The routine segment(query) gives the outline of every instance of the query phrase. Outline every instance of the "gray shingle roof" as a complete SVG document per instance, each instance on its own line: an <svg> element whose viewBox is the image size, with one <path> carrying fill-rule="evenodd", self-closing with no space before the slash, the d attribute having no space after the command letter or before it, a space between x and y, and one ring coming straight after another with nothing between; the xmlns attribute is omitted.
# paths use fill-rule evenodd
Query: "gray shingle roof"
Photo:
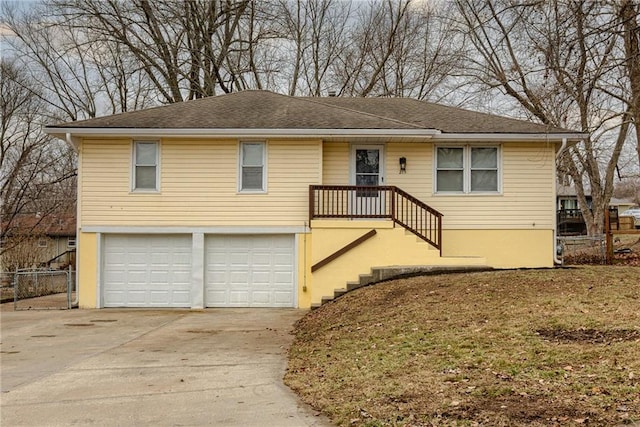
<svg viewBox="0 0 640 427"><path fill-rule="evenodd" d="M249 90L240 92L205 98L153 108L80 121L59 124L50 127L64 129L113 128L128 129L342 129L436 129L444 133L518 133L522 134L559 133L578 133L566 129L556 128L539 124L406 98L297 97L293 97L260 90Z"/></svg>

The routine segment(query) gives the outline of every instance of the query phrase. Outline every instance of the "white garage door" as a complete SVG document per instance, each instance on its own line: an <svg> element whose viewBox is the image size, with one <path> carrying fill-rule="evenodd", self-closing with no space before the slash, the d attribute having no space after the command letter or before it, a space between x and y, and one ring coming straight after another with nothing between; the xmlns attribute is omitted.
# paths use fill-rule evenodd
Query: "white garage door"
<svg viewBox="0 0 640 427"><path fill-rule="evenodd" d="M192 251L191 236L187 235L106 235L104 245L103 278L103 301L105 307L190 307L191 255Z"/></svg>
<svg viewBox="0 0 640 427"><path fill-rule="evenodd" d="M245 236L241 235L213 235L207 237L205 242L205 303L207 307L295 307L294 278L294 237L290 235Z"/></svg>

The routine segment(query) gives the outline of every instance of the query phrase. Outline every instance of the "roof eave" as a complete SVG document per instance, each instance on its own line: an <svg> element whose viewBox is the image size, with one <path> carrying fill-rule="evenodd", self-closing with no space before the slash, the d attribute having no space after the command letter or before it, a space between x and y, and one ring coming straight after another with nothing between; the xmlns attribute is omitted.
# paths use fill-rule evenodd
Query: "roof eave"
<svg viewBox="0 0 640 427"><path fill-rule="evenodd" d="M263 128L257 129L239 128L215 129L207 128L185 129L175 128L63 128L47 127L44 131L48 134L64 139L70 134L76 137L106 136L161 137L249 137L287 137L311 137L320 138L340 136L344 137L355 136L363 137L386 136L409 136L432 137L441 132L435 129L291 129L277 129Z"/></svg>
<svg viewBox="0 0 640 427"><path fill-rule="evenodd" d="M96 137L118 137L151 138L168 137L209 138L216 137L257 139L264 138L314 138L326 140L339 139L399 139L405 141L421 141L425 140L450 141L493 141L498 140L521 141L560 141L564 139L568 141L577 141L585 139L588 135L579 133L443 133L436 129L284 129L240 129L236 128L218 129L202 128L192 129L170 128L66 128L47 127L43 130L48 134L67 141L77 147L77 138Z"/></svg>
<svg viewBox="0 0 640 427"><path fill-rule="evenodd" d="M439 141L494 141L498 140L509 141L560 141L565 140L569 142L577 142L588 138L588 134L576 133L497 133L442 133L433 138Z"/></svg>

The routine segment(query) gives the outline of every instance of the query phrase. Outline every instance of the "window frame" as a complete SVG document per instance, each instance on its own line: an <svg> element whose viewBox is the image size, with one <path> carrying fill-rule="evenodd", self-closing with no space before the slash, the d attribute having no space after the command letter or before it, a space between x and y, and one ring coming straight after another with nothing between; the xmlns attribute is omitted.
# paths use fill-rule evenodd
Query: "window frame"
<svg viewBox="0 0 640 427"><path fill-rule="evenodd" d="M135 140L132 142L131 173L131 191L138 193L156 193L160 192L160 141L154 140ZM142 166L146 167L153 166L155 167L155 188L139 188L136 186L137 176L137 170L138 166ZM145 164L137 164L137 150L138 144L155 144L155 165Z"/></svg>
<svg viewBox="0 0 640 427"><path fill-rule="evenodd" d="M76 241L76 237L74 237L68 236L67 241L67 248L76 248L77 243Z"/></svg>
<svg viewBox="0 0 640 427"><path fill-rule="evenodd" d="M267 151L268 147L266 141L240 141L238 145L238 187L237 189L238 193L247 194L262 194L267 193ZM256 145L261 146L262 150L261 164L260 167L262 167L261 184L262 184L260 189L254 188L244 188L243 175L244 167L259 167L255 165L244 165L243 148L246 145Z"/></svg>
<svg viewBox="0 0 640 427"><path fill-rule="evenodd" d="M433 195L502 195L502 173L503 169L502 160L502 144L438 144L434 146L433 188ZM462 168L463 176L463 186L462 191L444 191L438 189L438 172L441 170L451 170L451 168L438 169L438 148L459 148L463 149L463 164ZM496 170L496 190L473 190L471 187L471 176L474 170ZM496 168L472 168L472 150L479 148L491 148L496 150Z"/></svg>

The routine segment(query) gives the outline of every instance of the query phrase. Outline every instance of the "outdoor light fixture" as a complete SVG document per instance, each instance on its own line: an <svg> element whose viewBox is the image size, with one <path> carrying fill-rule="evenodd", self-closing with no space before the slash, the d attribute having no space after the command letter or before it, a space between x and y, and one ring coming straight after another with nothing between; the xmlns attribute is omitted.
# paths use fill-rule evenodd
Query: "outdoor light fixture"
<svg viewBox="0 0 640 427"><path fill-rule="evenodd" d="M400 174L402 174L406 173L406 167L407 161L405 157L401 157L399 158Z"/></svg>

